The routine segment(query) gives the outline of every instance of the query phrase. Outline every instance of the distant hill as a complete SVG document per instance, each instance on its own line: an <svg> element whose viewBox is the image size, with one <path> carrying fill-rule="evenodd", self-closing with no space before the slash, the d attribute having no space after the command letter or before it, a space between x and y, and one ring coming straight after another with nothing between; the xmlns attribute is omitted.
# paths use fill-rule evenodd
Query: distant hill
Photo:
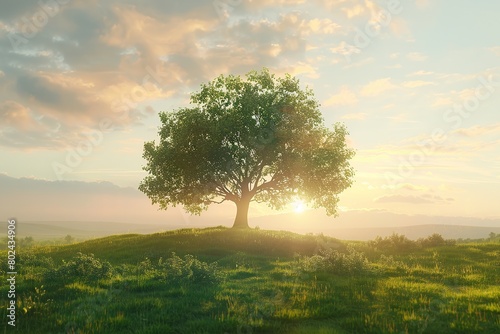
<svg viewBox="0 0 500 334"><path fill-rule="evenodd" d="M500 227L463 226L455 225L418 225L414 226L395 227L381 228L362 228L342 229L332 230L327 234L339 239L348 240L371 240L378 236L382 237L386 237L396 233L405 236L410 239L415 240L419 238L424 238L435 233L442 235L446 239L469 239L476 239L487 238L491 232L500 233Z"/></svg>
<svg viewBox="0 0 500 334"><path fill-rule="evenodd" d="M85 239L121 234L133 233L140 234L147 234L164 231L167 229L161 225L124 223L114 222L82 222L60 221L56 222L38 221L30 222L18 222L17 227L17 236L21 238L27 236L31 236L37 241L61 238L70 235L77 239ZM184 226L178 226L173 228L180 228Z"/></svg>
<svg viewBox="0 0 500 334"><path fill-rule="evenodd" d="M30 236L38 241L61 238L70 235L77 239L86 239L113 235L134 233L135 234L146 234L174 230L180 228L186 228L186 225L161 225L155 224L107 222L76 222L66 221L54 222L34 221L18 223L17 234L20 238ZM404 235L410 239L416 239L426 237L434 233L440 234L447 239L468 238L472 239L487 238L491 231L500 235L500 227L470 226L429 224L425 225L385 227L376 227L332 228L328 225L323 225L323 231L316 232L345 240L371 240L378 236L385 237L395 233ZM309 226L302 223L300 226L291 223L288 227L281 224L267 224L259 227L270 230L289 230L298 233L305 234L309 232L304 227Z"/></svg>
<svg viewBox="0 0 500 334"><path fill-rule="evenodd" d="M250 220L250 226L258 226L263 229L278 230L287 230L302 234L311 233L320 233L344 240L370 240L378 236L384 237L395 233L402 234L411 239L416 239L438 233L447 239L469 238L473 239L486 238L491 232L500 233L500 219L482 219L471 217L448 217L398 214L384 211L368 211L356 210L341 212L339 216L335 218L327 216L319 210L312 210L301 214L287 213L268 216L256 217Z"/></svg>

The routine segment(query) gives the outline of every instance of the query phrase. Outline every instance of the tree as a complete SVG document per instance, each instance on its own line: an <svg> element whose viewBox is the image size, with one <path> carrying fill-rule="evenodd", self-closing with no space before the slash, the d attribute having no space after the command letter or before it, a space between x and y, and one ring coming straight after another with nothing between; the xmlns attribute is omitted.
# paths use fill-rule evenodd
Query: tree
<svg viewBox="0 0 500 334"><path fill-rule="evenodd" d="M261 72L251 71L244 78L232 75L222 75L210 82L202 85L199 91L191 95L191 106L174 111L160 113L161 125L159 132L160 141L157 145L154 141L145 143L143 157L148 162L143 168L148 174L138 188L163 210L181 203L189 213L199 214L211 204L232 200L236 205L237 210L233 228L248 228L248 210L251 201L265 202L274 209L281 209L295 198L299 198L315 208L324 207L328 215L336 214L338 195L352 184L353 170L349 163L355 152L346 145L346 126L336 123L331 130L326 127L312 90L300 88L299 81L288 74L282 78L277 78L264 68Z"/></svg>
<svg viewBox="0 0 500 334"><path fill-rule="evenodd" d="M28 236L24 238L19 240L19 246L24 247L28 247L26 248L33 246L34 242L34 238L32 236Z"/></svg>
<svg viewBox="0 0 500 334"><path fill-rule="evenodd" d="M71 235L67 234L69 235L66 235L64 239L67 244L68 242L68 244L73 242L74 240L74 239Z"/></svg>

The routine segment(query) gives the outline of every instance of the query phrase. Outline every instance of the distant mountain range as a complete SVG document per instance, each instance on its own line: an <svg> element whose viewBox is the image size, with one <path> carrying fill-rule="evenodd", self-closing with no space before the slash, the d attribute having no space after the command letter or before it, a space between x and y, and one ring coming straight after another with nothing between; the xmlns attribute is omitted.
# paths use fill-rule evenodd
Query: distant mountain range
<svg viewBox="0 0 500 334"><path fill-rule="evenodd" d="M337 218L328 217L319 210L314 210L299 215L292 213L283 214L253 218L251 225L265 229L288 230L300 233L321 233L341 239L356 240L369 240L379 236L388 236L394 233L403 234L411 239L425 237L434 233L439 233L445 238L453 239L462 238L486 238L491 232L500 233L500 219L481 219L470 217L452 217L417 215L405 215L382 211L369 211L357 210L341 212Z"/></svg>
<svg viewBox="0 0 500 334"><path fill-rule="evenodd" d="M47 239L69 235L78 238L89 238L113 234L134 233L149 233L180 228L201 228L211 226L231 226L235 215L235 207L230 203L214 206L200 216L190 216L179 207L160 212L144 194L133 188L123 188L107 182L51 181L28 178L14 178L0 173L0 220L6 224L8 219L13 217L19 220L18 230L19 236L31 236L37 239ZM251 207L249 221L251 227L258 226L263 229L287 230L299 233L321 233L343 239L361 240L372 239L377 235L384 236L394 233L404 234L411 238L423 237L433 233L440 233L446 238L485 238L491 232L500 233L500 218L448 217L421 215L406 215L377 210L355 210L339 212L339 217L334 218L326 216L323 210L310 210L299 214L295 213L261 214L257 207Z"/></svg>

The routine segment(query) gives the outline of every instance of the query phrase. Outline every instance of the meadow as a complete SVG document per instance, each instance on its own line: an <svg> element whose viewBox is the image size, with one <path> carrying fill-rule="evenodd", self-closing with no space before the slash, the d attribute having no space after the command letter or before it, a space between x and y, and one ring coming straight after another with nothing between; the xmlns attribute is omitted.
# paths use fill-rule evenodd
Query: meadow
<svg viewBox="0 0 500 334"><path fill-rule="evenodd" d="M7 325L8 286L3 283L0 292L4 332L33 333L461 333L500 333L500 241L498 237L478 242L456 243L434 235L414 242L399 234L364 242L348 242L321 235L307 235L254 229L240 230L217 227L204 229L185 229L147 235L132 234L112 236L65 245L24 247L17 250L16 315L16 330ZM6 282L6 260L2 264L2 278ZM8 253L2 250L2 258L6 259Z"/></svg>

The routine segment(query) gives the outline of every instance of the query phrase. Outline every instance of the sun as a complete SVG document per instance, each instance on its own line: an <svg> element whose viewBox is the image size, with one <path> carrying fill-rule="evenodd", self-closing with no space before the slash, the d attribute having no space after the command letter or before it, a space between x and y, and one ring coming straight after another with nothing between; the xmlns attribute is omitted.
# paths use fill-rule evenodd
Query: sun
<svg viewBox="0 0 500 334"><path fill-rule="evenodd" d="M292 204L295 213L300 213L304 212L305 208L305 204L302 200L298 199L292 203Z"/></svg>

